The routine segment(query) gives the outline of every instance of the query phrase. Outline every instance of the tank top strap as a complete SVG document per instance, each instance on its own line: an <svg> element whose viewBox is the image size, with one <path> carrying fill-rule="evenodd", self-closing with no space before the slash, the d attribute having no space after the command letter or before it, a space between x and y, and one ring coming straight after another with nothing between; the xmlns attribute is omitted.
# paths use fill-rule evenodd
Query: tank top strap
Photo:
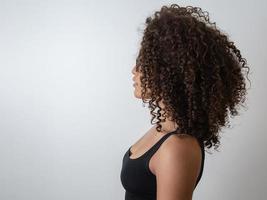
<svg viewBox="0 0 267 200"><path fill-rule="evenodd" d="M156 142L154 146L153 144L153 147L150 149L149 156L150 157L156 152L164 141L171 135L177 133L174 131L167 133L159 139L160 140Z"/></svg>
<svg viewBox="0 0 267 200"><path fill-rule="evenodd" d="M167 133L158 140L160 141L157 141L147 153L148 153L148 158L149 160L151 156L152 157L154 153L158 150L161 145L170 135L175 134L176 134L176 131L172 131L172 132ZM202 156L202 160L203 158L204 160L205 153L204 144L202 141L198 140L198 142L200 146L202 153L202 155L204 154L204 156Z"/></svg>

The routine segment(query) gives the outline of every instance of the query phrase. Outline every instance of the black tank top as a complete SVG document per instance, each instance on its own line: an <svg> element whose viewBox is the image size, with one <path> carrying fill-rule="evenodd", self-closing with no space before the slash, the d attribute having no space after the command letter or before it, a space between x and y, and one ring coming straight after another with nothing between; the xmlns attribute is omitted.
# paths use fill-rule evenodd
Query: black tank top
<svg viewBox="0 0 267 200"><path fill-rule="evenodd" d="M120 176L121 182L125 190L125 200L156 200L156 176L150 171L149 164L149 160L158 149L163 142L172 134L176 133L175 131L167 133L163 136L147 151L142 155L137 158L130 158L131 154L131 147L125 152L122 162L122 166ZM196 187L202 175L204 165L205 155L204 147L203 142L198 141L202 151L202 158L201 169L196 182L195 187Z"/></svg>

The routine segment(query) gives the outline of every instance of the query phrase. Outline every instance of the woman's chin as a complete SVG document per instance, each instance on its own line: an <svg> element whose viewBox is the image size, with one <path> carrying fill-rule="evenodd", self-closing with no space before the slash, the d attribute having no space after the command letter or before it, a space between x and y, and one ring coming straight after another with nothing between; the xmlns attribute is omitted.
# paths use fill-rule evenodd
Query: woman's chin
<svg viewBox="0 0 267 200"><path fill-rule="evenodd" d="M139 99L141 98L140 94L136 91L136 88L134 91L134 96Z"/></svg>
<svg viewBox="0 0 267 200"><path fill-rule="evenodd" d="M139 99L141 98L139 94L138 96L135 92L134 95L134 96Z"/></svg>

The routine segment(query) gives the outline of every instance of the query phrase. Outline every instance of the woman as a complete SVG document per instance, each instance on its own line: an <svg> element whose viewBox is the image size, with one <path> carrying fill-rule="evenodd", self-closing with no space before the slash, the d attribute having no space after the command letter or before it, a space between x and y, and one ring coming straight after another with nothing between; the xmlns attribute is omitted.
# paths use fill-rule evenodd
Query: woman
<svg viewBox="0 0 267 200"><path fill-rule="evenodd" d="M210 148L214 146L216 150L220 144L219 132L222 127L227 125L230 114L234 116L238 114L237 105L245 102L246 85L242 69L249 69L236 46L216 27L214 23L210 23L209 18L201 8L188 6L183 8L173 3L170 7L164 6L151 17L146 18L146 25L135 67L133 68L134 94L136 98L142 99L143 103L148 103L152 117L151 123L156 117L157 121L154 126L150 129L134 144L128 149L123 158L121 173L121 182L126 191L125 200L192 200L193 192L202 175L204 164L205 153L204 148Z"/></svg>

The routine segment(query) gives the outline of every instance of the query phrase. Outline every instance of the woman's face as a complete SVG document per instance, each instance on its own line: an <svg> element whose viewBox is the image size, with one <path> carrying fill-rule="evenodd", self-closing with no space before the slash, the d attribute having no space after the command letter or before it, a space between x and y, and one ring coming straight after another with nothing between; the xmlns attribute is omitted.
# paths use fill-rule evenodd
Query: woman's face
<svg viewBox="0 0 267 200"><path fill-rule="evenodd" d="M134 75L132 79L133 81L134 93L135 97L140 99L141 97L141 89L140 84L141 86L140 78L140 74L141 76L140 71L139 73L136 69L136 66L134 66L134 68L132 70L132 74Z"/></svg>
<svg viewBox="0 0 267 200"><path fill-rule="evenodd" d="M133 75L134 75L132 79L133 80L134 94L136 98L142 99L141 92L141 79L140 81L141 74L140 72L136 70L136 66L134 66L134 68L132 70ZM146 93L144 98L147 100L151 99L150 98L151 90L148 88L146 88Z"/></svg>

